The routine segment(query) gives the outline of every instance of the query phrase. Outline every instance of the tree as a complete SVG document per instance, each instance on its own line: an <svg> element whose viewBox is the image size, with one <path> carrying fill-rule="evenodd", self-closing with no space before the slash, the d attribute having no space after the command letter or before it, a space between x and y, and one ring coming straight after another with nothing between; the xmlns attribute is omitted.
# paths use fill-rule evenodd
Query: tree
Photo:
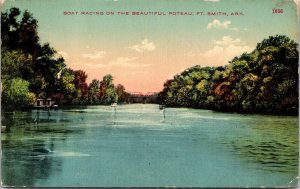
<svg viewBox="0 0 300 189"><path fill-rule="evenodd" d="M86 82L88 75L82 70L74 70L66 68L65 60L61 57L57 57L57 51L48 43L40 44L38 33L38 22L29 11L24 11L22 15L18 8L12 8L5 12L1 12L1 34L2 46L1 50L2 54L1 59L1 77L4 88L9 91L2 91L3 102L14 105L22 103L26 106L36 97L41 98L53 98L57 103L74 104L88 104L86 103L96 104L100 103L107 104L118 101L118 96L120 101L125 101L128 97L124 87L121 85L116 88L113 83L113 77L109 74L104 76L102 81L93 80L89 87ZM17 91L16 96L10 91ZM18 92L16 88L23 85ZM24 98L22 102L21 97ZM23 94L29 94L27 96Z"/></svg>
<svg viewBox="0 0 300 189"><path fill-rule="evenodd" d="M65 103L68 104L72 103L72 100L77 97L77 92L75 88L74 79L75 79L74 72L72 69L64 69L63 71L62 69L61 78L60 76L58 87L59 85L58 91L59 89L59 93L56 94L57 100L62 101L61 103Z"/></svg>
<svg viewBox="0 0 300 189"><path fill-rule="evenodd" d="M119 84L118 84L115 90L116 93L118 97L118 102L128 102L129 100L128 101L129 94L125 91L125 87L123 85Z"/></svg>
<svg viewBox="0 0 300 189"><path fill-rule="evenodd" d="M285 36L278 35L264 40L250 53L245 53L232 59L229 64L223 67L204 67L196 66L184 70L181 74L174 76L174 79L167 81L164 85L164 89L158 94L160 103L164 103L170 106L180 106L204 108L226 111L254 112L273 113L289 113L298 114L298 58L299 54L297 44L292 40Z"/></svg>
<svg viewBox="0 0 300 189"><path fill-rule="evenodd" d="M100 102L100 81L95 79L93 79L88 88L88 100L90 104L99 104Z"/></svg>
<svg viewBox="0 0 300 189"><path fill-rule="evenodd" d="M78 70L74 71L74 76L75 76L74 80L75 88L78 92L78 94L77 98L81 100L87 100L88 94L88 86L86 82L87 77L88 77L84 71L82 70Z"/></svg>
<svg viewBox="0 0 300 189"><path fill-rule="evenodd" d="M43 45L40 48L37 53L37 57L34 63L32 63L33 69L34 69L34 73L32 77L27 80L31 80L31 83L34 83L35 78L39 77L43 77L45 81L46 85L46 86L43 90L47 95L45 96L51 97L53 93L57 93L58 85L57 87L58 81L57 74L66 66L64 62L64 59L60 57L58 58L54 57L56 56L56 50L50 46L51 45L47 43Z"/></svg>
<svg viewBox="0 0 300 189"><path fill-rule="evenodd" d="M18 50L19 34L19 27L20 23L17 20L17 18L20 14L20 10L17 8L14 7L10 9L9 12L1 13L1 30L2 48L2 52L9 50Z"/></svg>
<svg viewBox="0 0 300 189"><path fill-rule="evenodd" d="M112 75L108 74L109 75L105 75L100 83L100 100L102 104L110 104L118 101L118 97L116 93L115 87L113 83L113 79Z"/></svg>
<svg viewBox="0 0 300 189"><path fill-rule="evenodd" d="M34 72L33 71L30 65L31 61L31 59L26 58L24 54L18 51L6 51L2 54L1 61L1 79L9 79L18 77L23 79L27 79L27 77L26 77L29 73L31 74Z"/></svg>
<svg viewBox="0 0 300 189"><path fill-rule="evenodd" d="M271 36L267 39L265 39L260 43L257 44L256 49L257 51L262 50L268 47L280 47L287 44L291 44L291 45L296 47L298 45L295 42L288 37L283 35L277 35L275 36Z"/></svg>
<svg viewBox="0 0 300 189"><path fill-rule="evenodd" d="M65 64L63 58L56 58L56 51L47 43L43 45L39 44L38 27L38 22L29 11L25 11L22 15L18 8L11 8L9 11L2 13L1 22L2 55L1 59L2 63L1 69L2 73L1 78L7 81L9 80L14 81L13 79L19 78L27 82L29 91L34 93L37 97L50 97L54 94L58 93L58 83L57 75L60 70L65 67Z"/></svg>
<svg viewBox="0 0 300 189"><path fill-rule="evenodd" d="M35 95L33 93L29 92L29 82L19 78L15 78L10 80L6 80L3 84L2 97L2 106L5 110L9 110L17 108L22 109L22 108L26 108L34 104L35 99Z"/></svg>
<svg viewBox="0 0 300 189"><path fill-rule="evenodd" d="M39 47L39 38L37 30L38 26L38 21L34 18L33 17L31 13L26 10L23 14L22 21L21 19L19 30L19 42L18 47L22 49L25 53L31 54L35 59L36 55L36 54Z"/></svg>

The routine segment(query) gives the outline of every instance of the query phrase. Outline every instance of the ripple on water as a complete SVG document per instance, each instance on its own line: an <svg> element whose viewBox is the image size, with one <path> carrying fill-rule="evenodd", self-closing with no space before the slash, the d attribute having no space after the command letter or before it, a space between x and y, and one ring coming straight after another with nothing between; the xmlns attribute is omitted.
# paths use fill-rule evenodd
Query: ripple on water
<svg viewBox="0 0 300 189"><path fill-rule="evenodd" d="M259 168L267 170L277 171L282 172L293 172L297 171L298 159L298 152L297 147L292 145L288 145L275 141L254 141L250 141L251 145L248 143L249 141L237 141L232 144L237 154L242 158L248 160L246 161L255 162L264 165Z"/></svg>

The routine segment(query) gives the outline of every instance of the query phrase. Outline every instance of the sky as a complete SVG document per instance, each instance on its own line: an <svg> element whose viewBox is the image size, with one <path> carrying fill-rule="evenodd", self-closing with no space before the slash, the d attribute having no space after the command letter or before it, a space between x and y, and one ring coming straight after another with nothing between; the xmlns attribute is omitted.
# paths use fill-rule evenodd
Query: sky
<svg viewBox="0 0 300 189"><path fill-rule="evenodd" d="M49 42L52 47L57 50L58 54L64 57L67 66L75 70L81 69L87 73L88 77L87 81L90 82L94 79L102 79L104 75L109 74L113 76L115 84L123 84L128 92L158 92L163 89L164 82L188 68L196 65L207 66L224 66L233 58L245 52L251 52L259 42L270 36L279 34L285 35L298 42L297 17L297 7L294 0L150 0L5 0L0 0L2 12L12 7L17 7L23 11L28 9L38 21L38 31L41 43ZM146 13L161 13L166 15L132 15L133 12ZM273 9L281 9L284 13L273 13ZM185 13L193 15L181 15ZM238 11L238 14L231 14Z"/></svg>

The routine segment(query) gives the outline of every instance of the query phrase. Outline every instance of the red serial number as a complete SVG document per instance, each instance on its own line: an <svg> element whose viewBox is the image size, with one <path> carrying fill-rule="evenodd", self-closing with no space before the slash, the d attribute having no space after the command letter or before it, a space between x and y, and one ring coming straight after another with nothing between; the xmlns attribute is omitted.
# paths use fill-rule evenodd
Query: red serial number
<svg viewBox="0 0 300 189"><path fill-rule="evenodd" d="M275 14L283 14L283 9L272 9L272 13Z"/></svg>

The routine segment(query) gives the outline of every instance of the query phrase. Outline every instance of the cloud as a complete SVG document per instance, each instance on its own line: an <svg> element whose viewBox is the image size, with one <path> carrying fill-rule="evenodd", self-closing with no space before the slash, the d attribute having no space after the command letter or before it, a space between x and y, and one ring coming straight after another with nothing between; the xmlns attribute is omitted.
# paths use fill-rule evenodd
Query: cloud
<svg viewBox="0 0 300 189"><path fill-rule="evenodd" d="M151 51L155 50L156 47L154 43L149 41L148 39L143 39L141 42L135 45L128 47L130 49L134 50L138 52Z"/></svg>
<svg viewBox="0 0 300 189"><path fill-rule="evenodd" d="M239 29L237 28L232 28L230 27L231 21L224 21L223 23L219 20L218 19L214 19L212 22L208 23L207 28L207 29L211 29L215 28L220 29L226 29L233 30L237 31Z"/></svg>
<svg viewBox="0 0 300 189"><path fill-rule="evenodd" d="M135 61L139 58L135 57L130 57L132 58L126 57L119 57L115 59L108 63L108 66L114 66L130 68L138 68L147 67L151 65L149 64L140 64L133 61Z"/></svg>
<svg viewBox="0 0 300 189"><path fill-rule="evenodd" d="M239 38L234 39L230 36L223 36L221 40L214 40L214 42L215 46L211 49L208 50L203 53L200 53L200 57L209 62L213 62L213 64L218 65L223 65L227 63L231 60L236 56L238 56L245 52L251 52L254 48L243 44Z"/></svg>
<svg viewBox="0 0 300 189"><path fill-rule="evenodd" d="M131 62L134 61L138 59L138 57L129 57L131 58L127 57L119 57L114 60L109 63L116 64L127 62Z"/></svg>
<svg viewBox="0 0 300 189"><path fill-rule="evenodd" d="M219 45L223 45L227 46L237 44L241 42L242 41L238 38L236 39L232 39L232 37L230 36L223 36L221 40L217 41L218 40L214 40L214 44Z"/></svg>
<svg viewBox="0 0 300 189"><path fill-rule="evenodd" d="M99 51L92 53L82 54L82 57L92 59L99 59L105 57L106 54L108 54L104 51Z"/></svg>
<svg viewBox="0 0 300 189"><path fill-rule="evenodd" d="M206 2L219 2L219 0L203 0Z"/></svg>
<svg viewBox="0 0 300 189"><path fill-rule="evenodd" d="M244 44L239 38L234 39L230 36L224 36L219 40L213 40L214 46L210 49L201 53L189 52L185 53L185 56L191 57L195 57L202 62L199 63L204 66L219 66L227 64L230 61L236 56L238 56L245 52L251 52L255 48Z"/></svg>
<svg viewBox="0 0 300 189"><path fill-rule="evenodd" d="M201 54L202 57L211 58L216 58L223 57L223 60L226 60L227 63L228 61L236 56L238 56L243 53L245 52L249 52L253 49L248 46L231 45L227 46L217 46L219 45L215 46L211 49Z"/></svg>
<svg viewBox="0 0 300 189"><path fill-rule="evenodd" d="M65 60L69 59L69 54L67 52L63 51L58 51L57 54L58 56L62 56ZM58 57L57 56L57 58L58 58Z"/></svg>

